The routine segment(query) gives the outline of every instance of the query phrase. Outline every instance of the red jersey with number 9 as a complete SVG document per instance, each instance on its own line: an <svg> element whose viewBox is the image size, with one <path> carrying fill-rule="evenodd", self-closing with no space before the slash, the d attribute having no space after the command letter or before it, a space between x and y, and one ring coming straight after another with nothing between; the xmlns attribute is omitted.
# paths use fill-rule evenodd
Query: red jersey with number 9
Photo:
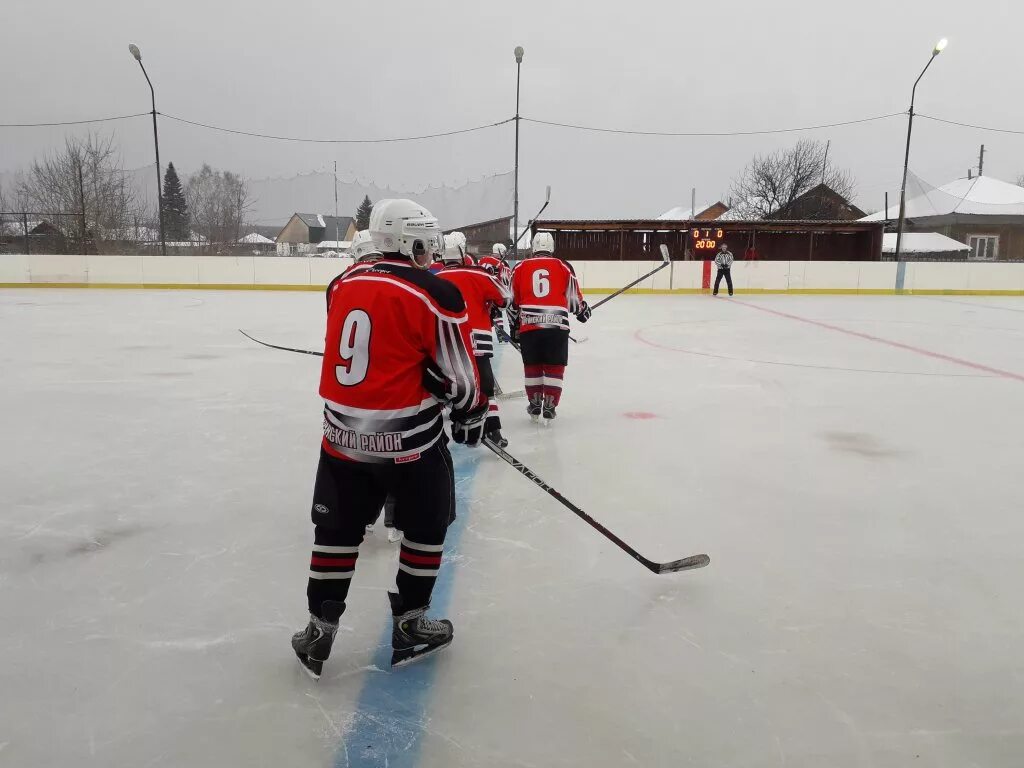
<svg viewBox="0 0 1024 768"><path fill-rule="evenodd" d="M453 285L400 260L381 260L363 269L354 270L335 279L329 292L327 327L319 393L324 400L323 447L333 456L364 462L403 462L415 460L441 437L443 430L441 403L427 392L423 384L424 367L432 362L448 380L448 397L454 409L467 409L478 404L479 374L471 351L470 328L464 299Z"/></svg>
<svg viewBox="0 0 1024 768"><path fill-rule="evenodd" d="M513 303L518 314L520 333L543 328L555 328L569 331L569 314L577 314L584 301L573 269L568 262L551 256L544 255L530 257L514 266L512 277Z"/></svg>

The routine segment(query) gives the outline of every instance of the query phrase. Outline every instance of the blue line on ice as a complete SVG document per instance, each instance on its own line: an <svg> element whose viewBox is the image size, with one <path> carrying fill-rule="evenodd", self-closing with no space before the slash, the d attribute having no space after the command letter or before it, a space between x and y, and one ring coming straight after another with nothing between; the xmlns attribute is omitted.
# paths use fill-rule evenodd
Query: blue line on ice
<svg viewBox="0 0 1024 768"><path fill-rule="evenodd" d="M358 768L384 766L391 768L411 768L417 764L421 740L427 720L426 711L429 703L438 660L436 656L390 672L391 638L391 623L389 618L373 663L378 670L389 670L383 674L371 673L367 675L356 706L355 714L345 730L344 741L335 758L335 768ZM432 595L431 616L446 617L457 567L455 563L458 545L467 522L470 493L481 454L488 449L482 447L471 449L452 445L456 483L457 518L447 533L443 564ZM440 653L451 653L450 649Z"/></svg>

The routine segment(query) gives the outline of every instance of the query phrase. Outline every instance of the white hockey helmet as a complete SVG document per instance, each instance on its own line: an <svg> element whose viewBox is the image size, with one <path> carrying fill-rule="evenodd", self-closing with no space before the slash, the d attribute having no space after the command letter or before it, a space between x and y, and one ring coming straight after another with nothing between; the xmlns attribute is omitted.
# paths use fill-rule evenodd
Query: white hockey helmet
<svg viewBox="0 0 1024 768"><path fill-rule="evenodd" d="M548 232L539 232L533 236L532 249L533 254L543 253L553 255L555 250L554 240L552 234Z"/></svg>
<svg viewBox="0 0 1024 768"><path fill-rule="evenodd" d="M507 253L507 248L502 242L493 244L491 253L499 258L504 259Z"/></svg>
<svg viewBox="0 0 1024 768"><path fill-rule="evenodd" d="M350 249L350 254L355 262L382 257L382 253L375 243L369 230L363 230L358 232L351 242Z"/></svg>
<svg viewBox="0 0 1024 768"><path fill-rule="evenodd" d="M442 255L442 260L446 263L463 263L466 252L466 240L465 235L461 232L457 231L444 235L444 251Z"/></svg>
<svg viewBox="0 0 1024 768"><path fill-rule="evenodd" d="M370 232L376 245L383 254L398 253L411 259L415 266L425 269L429 267L434 255L443 252L442 234L436 218L425 208L412 200L402 199L385 199L377 202L373 207L370 218Z"/></svg>

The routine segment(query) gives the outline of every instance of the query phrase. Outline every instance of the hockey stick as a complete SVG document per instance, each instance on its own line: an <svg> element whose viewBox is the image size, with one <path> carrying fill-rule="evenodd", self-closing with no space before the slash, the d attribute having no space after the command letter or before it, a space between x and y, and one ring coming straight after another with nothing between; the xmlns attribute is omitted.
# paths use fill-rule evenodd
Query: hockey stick
<svg viewBox="0 0 1024 768"><path fill-rule="evenodd" d="M526 394L524 390L517 390L512 392L496 394L496 399L503 401L509 400L513 399L524 398Z"/></svg>
<svg viewBox="0 0 1024 768"><path fill-rule="evenodd" d="M546 188L546 193L545 202L535 216L529 221L527 226L524 231L529 231L546 209L550 203L551 187L549 184ZM515 235L519 236L518 231Z"/></svg>
<svg viewBox="0 0 1024 768"><path fill-rule="evenodd" d="M280 346L267 343L253 337L240 329L240 333L258 344L271 348L286 351L322 357L323 353L310 350ZM525 397L525 391L521 390L513 391L507 393L500 391L500 386L496 383L496 398L500 400L510 400Z"/></svg>
<svg viewBox="0 0 1024 768"><path fill-rule="evenodd" d="M513 340L505 330L495 325L495 330L499 337L508 343L510 343L516 350L521 352L521 348L517 342ZM580 339L576 339L570 333L569 339L575 343L580 344L588 340L589 337L583 337Z"/></svg>
<svg viewBox="0 0 1024 768"><path fill-rule="evenodd" d="M711 563L708 555L700 554L665 563L657 563L643 556L600 523L595 520L549 485L534 472L508 453L485 437L482 441L484 445L524 476L590 525L649 570L656 574L671 573L705 567Z"/></svg>
<svg viewBox="0 0 1024 768"><path fill-rule="evenodd" d="M663 244L660 247L663 261L658 267L622 288L597 302L591 307L591 311L595 310L603 304L623 293L634 286L647 279L666 267L670 265L670 255L667 246Z"/></svg>
<svg viewBox="0 0 1024 768"><path fill-rule="evenodd" d="M275 345L262 341L253 337L242 330L238 329L242 335L263 346L279 350L316 356L323 357L323 353L315 351Z"/></svg>

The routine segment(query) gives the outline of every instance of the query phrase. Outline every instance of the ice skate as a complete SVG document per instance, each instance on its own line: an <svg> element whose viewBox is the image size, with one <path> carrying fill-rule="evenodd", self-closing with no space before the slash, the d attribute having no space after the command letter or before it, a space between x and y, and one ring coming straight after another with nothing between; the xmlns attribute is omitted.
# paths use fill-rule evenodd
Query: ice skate
<svg viewBox="0 0 1024 768"><path fill-rule="evenodd" d="M553 423L557 416L556 409L554 403L553 397L547 396L544 401L542 410L542 414L545 426L551 426Z"/></svg>
<svg viewBox="0 0 1024 768"><path fill-rule="evenodd" d="M387 539L389 543L393 543L398 542L402 539L403 535L402 531L396 528L392 527L388 527L387 532Z"/></svg>
<svg viewBox="0 0 1024 768"><path fill-rule="evenodd" d="M309 623L305 629L294 634L292 638L292 646L300 663L304 669L313 679L318 680L322 672L323 664L329 657L338 626L337 620L332 623L311 614Z"/></svg>
<svg viewBox="0 0 1024 768"><path fill-rule="evenodd" d="M538 394L531 397L528 405L527 406L527 412L534 424L538 422L543 410L543 400L541 395Z"/></svg>
<svg viewBox="0 0 1024 768"><path fill-rule="evenodd" d="M453 641L453 626L451 621L426 618L427 606L409 611L403 611L401 596L389 591L389 599L391 604L394 622L392 640L393 652L391 666L401 666L445 648Z"/></svg>

